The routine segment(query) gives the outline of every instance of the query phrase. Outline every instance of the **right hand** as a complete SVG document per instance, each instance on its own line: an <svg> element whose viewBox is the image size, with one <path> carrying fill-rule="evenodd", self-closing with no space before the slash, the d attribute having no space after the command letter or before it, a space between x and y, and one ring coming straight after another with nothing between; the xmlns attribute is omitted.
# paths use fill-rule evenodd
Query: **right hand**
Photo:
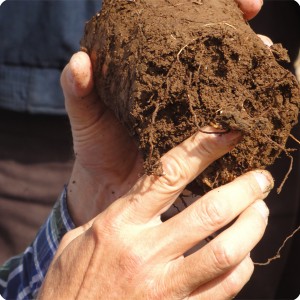
<svg viewBox="0 0 300 300"><path fill-rule="evenodd" d="M127 194L116 201L89 223L66 234L50 267L40 293L39 299L118 299L230 299L237 294L253 273L253 265L249 253L261 238L266 227L268 211L263 201L272 187L273 180L267 171L252 171L223 186L208 193L177 215L162 223L160 217L172 204L188 183L201 173L207 166L232 148L239 138L237 131L224 134L206 134L199 132L163 156L162 162L165 173L162 177L150 176L143 176ZM232 222L236 220L214 239L191 255L185 256L184 254L207 237Z"/></svg>

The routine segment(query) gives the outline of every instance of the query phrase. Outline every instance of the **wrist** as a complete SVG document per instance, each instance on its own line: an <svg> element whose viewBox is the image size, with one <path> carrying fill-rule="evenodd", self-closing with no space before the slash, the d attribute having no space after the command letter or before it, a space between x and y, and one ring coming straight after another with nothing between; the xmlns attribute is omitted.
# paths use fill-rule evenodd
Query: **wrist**
<svg viewBox="0 0 300 300"><path fill-rule="evenodd" d="M72 172L67 188L67 201L69 213L75 225L78 226L85 224L101 212L113 201L108 195L108 188L104 180L97 180L98 177L92 175L90 171L88 171L83 167L75 160L74 166Z"/></svg>

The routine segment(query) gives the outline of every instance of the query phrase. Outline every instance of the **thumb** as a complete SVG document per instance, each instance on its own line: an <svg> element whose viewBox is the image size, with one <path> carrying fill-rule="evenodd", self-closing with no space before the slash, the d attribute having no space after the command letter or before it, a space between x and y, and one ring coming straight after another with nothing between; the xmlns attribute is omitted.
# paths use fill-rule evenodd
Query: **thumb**
<svg viewBox="0 0 300 300"><path fill-rule="evenodd" d="M263 3L263 0L236 0L237 3L242 11L243 11L245 19L249 20L256 16L262 7Z"/></svg>
<svg viewBox="0 0 300 300"><path fill-rule="evenodd" d="M73 130L80 130L88 127L95 123L101 116L106 109L104 105L97 96L94 89L93 73L90 58L85 52L79 52L74 54L68 64L64 69L61 76L61 83L65 99L65 105L71 124Z"/></svg>

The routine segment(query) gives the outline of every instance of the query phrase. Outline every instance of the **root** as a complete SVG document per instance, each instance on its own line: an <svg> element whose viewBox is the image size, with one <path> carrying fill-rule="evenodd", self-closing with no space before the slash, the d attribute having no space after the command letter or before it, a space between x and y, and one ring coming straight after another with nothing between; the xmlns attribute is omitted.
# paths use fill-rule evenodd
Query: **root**
<svg viewBox="0 0 300 300"><path fill-rule="evenodd" d="M228 23L223 21L224 22L212 23L208 23L201 26L204 27L212 27L218 25L225 25L230 27L234 29L235 30L237 30L238 29L234 26ZM197 40L201 38L200 37L196 37L198 38L195 38L191 40L181 48L177 54L177 61L180 62L180 55L184 49L185 49L191 44Z"/></svg>
<svg viewBox="0 0 300 300"><path fill-rule="evenodd" d="M288 178L288 177L290 174L293 168L293 164L294 160L293 156L291 156L286 150L285 153L290 160L290 165L288 170L285 175L285 176L280 185L277 189L277 194L280 194L284 185Z"/></svg>
<svg viewBox="0 0 300 300"><path fill-rule="evenodd" d="M194 120L194 124L200 132L207 134L225 134L231 131L228 129L220 131L208 131L202 130L199 126L199 122L196 114L193 108L191 99L189 94L187 94L188 99L189 103L189 108L190 112L192 115ZM211 126L216 128L215 126L211 125Z"/></svg>
<svg viewBox="0 0 300 300"><path fill-rule="evenodd" d="M283 148L284 151L286 155L290 160L290 165L288 170L282 182L278 188L277 189L277 193L279 194L282 190L283 187L285 183L288 178L288 177L292 170L293 166L294 158L289 154L287 149ZM300 145L300 141L297 139L291 134L289 136Z"/></svg>
<svg viewBox="0 0 300 300"><path fill-rule="evenodd" d="M208 23L202 26L205 27L211 27L217 25L225 25L230 27L236 30L238 29L234 26L224 21L223 22L213 23Z"/></svg>
<svg viewBox="0 0 300 300"><path fill-rule="evenodd" d="M191 98L190 100L190 96L191 95L187 94L189 104L189 108L190 112L192 115L194 119L194 123L198 130L201 131L200 127L199 126L199 122L196 114L193 108Z"/></svg>
<svg viewBox="0 0 300 300"><path fill-rule="evenodd" d="M291 134L289 134L289 138L290 136L294 141L300 145L300 141L294 136Z"/></svg>
<svg viewBox="0 0 300 300"><path fill-rule="evenodd" d="M184 49L188 47L190 44L194 42L198 39L200 38L198 37L193 39L192 40L181 48L177 54L177 61L180 62L180 55Z"/></svg>
<svg viewBox="0 0 300 300"><path fill-rule="evenodd" d="M160 107L160 103L157 103L154 111L152 115L151 124L151 126L149 134L150 154L149 152L149 162L151 162L153 156L154 146L154 142L153 144L154 138L153 136L154 126L158 112Z"/></svg>
<svg viewBox="0 0 300 300"><path fill-rule="evenodd" d="M294 160L293 156L290 155L289 150L291 151L291 149L287 149L282 146L274 141L269 137L266 135L264 135L265 137L266 138L278 148L282 150L290 160L290 164L289 168L284 177L284 178L281 183L277 189L277 194L280 194L284 185L286 182L293 168L293 164Z"/></svg>
<svg viewBox="0 0 300 300"><path fill-rule="evenodd" d="M274 257L270 258L265 262L261 263L254 263L254 265L263 266L269 265L271 262L275 260L280 258L281 256L281 252L282 250L285 246L289 239L290 240L299 230L300 232L300 226L297 228L285 239Z"/></svg>

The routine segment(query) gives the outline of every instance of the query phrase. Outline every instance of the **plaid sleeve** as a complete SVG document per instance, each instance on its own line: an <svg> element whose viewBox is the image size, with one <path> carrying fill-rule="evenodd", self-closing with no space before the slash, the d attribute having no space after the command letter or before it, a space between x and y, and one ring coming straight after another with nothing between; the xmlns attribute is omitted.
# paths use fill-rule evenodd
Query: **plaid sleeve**
<svg viewBox="0 0 300 300"><path fill-rule="evenodd" d="M65 188L55 205L45 224L40 229L33 243L21 254L8 260L4 265L0 267L0 295L7 300L11 299L16 300L31 299L35 298L46 274L48 268L55 254L59 244L64 234L75 227L68 212L66 198L66 186Z"/></svg>

